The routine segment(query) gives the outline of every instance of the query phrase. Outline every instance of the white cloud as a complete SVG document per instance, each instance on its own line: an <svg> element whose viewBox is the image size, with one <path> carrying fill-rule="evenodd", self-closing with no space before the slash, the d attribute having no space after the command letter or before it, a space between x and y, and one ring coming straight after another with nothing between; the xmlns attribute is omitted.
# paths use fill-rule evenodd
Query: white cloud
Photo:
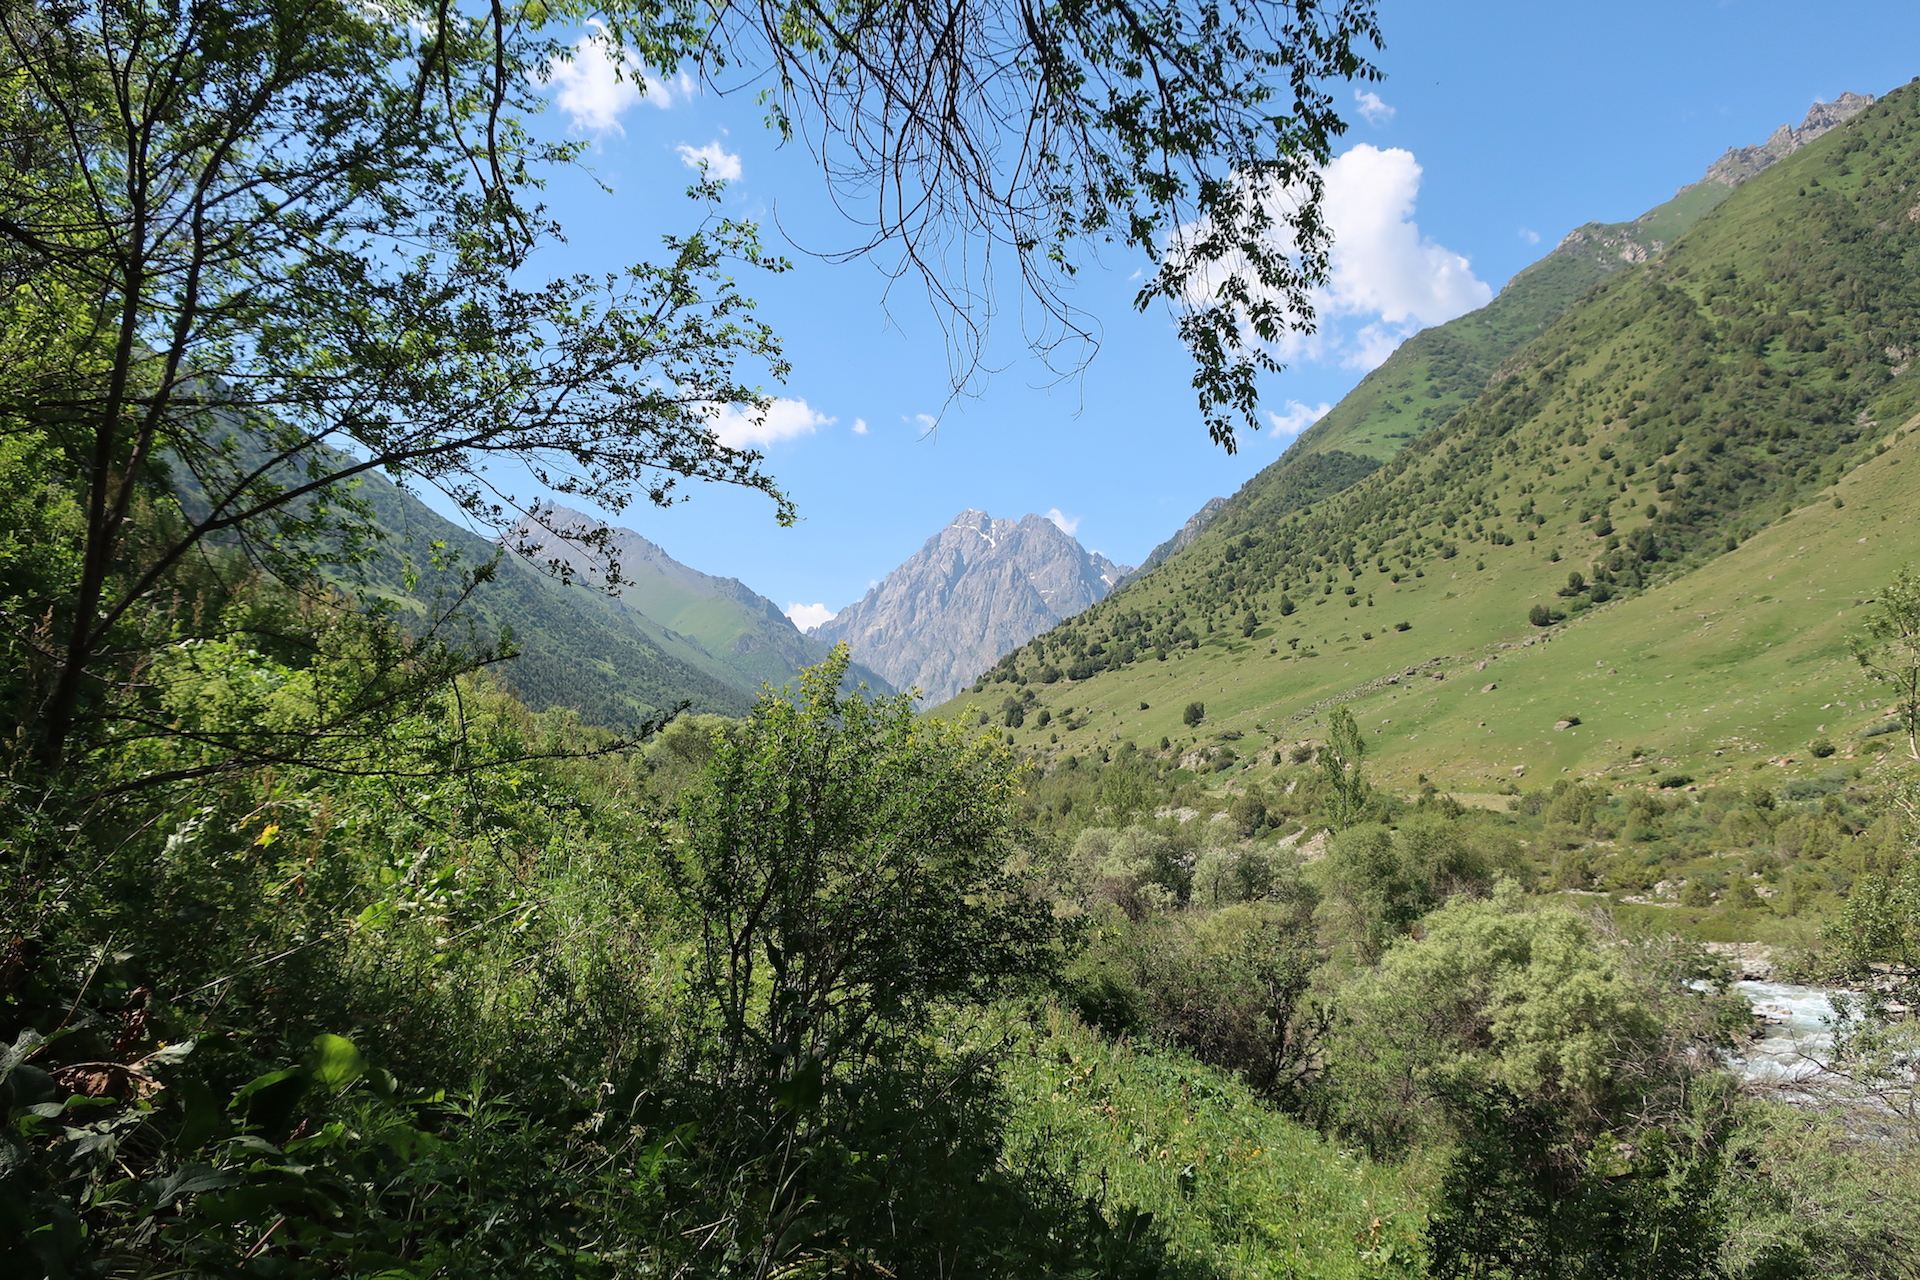
<svg viewBox="0 0 1920 1280"><path fill-rule="evenodd" d="M822 603L809 603L791 602L785 609L786 616L802 631L809 631L836 617L837 611L827 607Z"/></svg>
<svg viewBox="0 0 1920 1280"><path fill-rule="evenodd" d="M696 148L684 143L678 145L676 149L682 161L688 168L704 172L711 178L729 182L738 181L742 175L742 163L739 155L726 151L719 141L715 140L702 147Z"/></svg>
<svg viewBox="0 0 1920 1280"><path fill-rule="evenodd" d="M1357 89L1355 95L1358 110L1369 125L1379 126L1391 122L1397 113L1396 109L1371 90Z"/></svg>
<svg viewBox="0 0 1920 1280"><path fill-rule="evenodd" d="M1369 372L1387 360L1408 334L1394 327L1375 323L1363 326L1351 335L1351 339L1343 345L1341 363L1344 367Z"/></svg>
<svg viewBox="0 0 1920 1280"><path fill-rule="evenodd" d="M1339 155L1324 168L1322 215L1332 237L1326 282L1312 295L1318 330L1310 335L1287 330L1274 345L1282 360L1332 360L1352 367L1371 368L1417 330L1455 318L1490 302L1493 290L1474 275L1469 259L1425 237L1414 218L1423 170L1411 151L1360 144ZM1196 303L1212 299L1244 264L1225 260L1195 274L1188 294ZM1279 212L1298 205L1299 193L1276 186L1266 197L1267 208ZM1193 244L1204 228L1188 224L1175 235L1175 246ZM1284 254L1296 252L1289 236L1274 246ZM1282 224L1274 234L1288 235Z"/></svg>
<svg viewBox="0 0 1920 1280"><path fill-rule="evenodd" d="M802 399L779 398L772 401L763 414L753 407L730 404L709 405L707 411L710 431L721 444L734 448L755 448L814 434L820 427L833 425L838 419L816 411Z"/></svg>
<svg viewBox="0 0 1920 1280"><path fill-rule="evenodd" d="M1074 536L1081 522L1081 517L1069 517L1057 507L1052 507L1045 513L1044 518L1051 522L1062 532L1070 536Z"/></svg>
<svg viewBox="0 0 1920 1280"><path fill-rule="evenodd" d="M1542 235L1536 230L1522 226L1518 231L1519 238L1528 245L1538 245L1541 241Z"/></svg>
<svg viewBox="0 0 1920 1280"><path fill-rule="evenodd" d="M863 436L869 434L869 427L865 419L856 417L852 424L851 429L854 434Z"/></svg>
<svg viewBox="0 0 1920 1280"><path fill-rule="evenodd" d="M1274 435L1282 441L1289 442L1326 414L1332 406L1324 400L1316 405L1308 405L1298 400L1288 399L1282 412L1269 411L1267 415Z"/></svg>
<svg viewBox="0 0 1920 1280"><path fill-rule="evenodd" d="M903 416L902 421L911 425L917 426L923 433L931 433L938 427L938 420L935 416L924 412Z"/></svg>
<svg viewBox="0 0 1920 1280"><path fill-rule="evenodd" d="M542 80L553 89L556 103L570 118L574 129L592 133L623 132L619 117L642 101L663 109L695 96L698 86L685 71L665 81L649 73L636 59L615 47L599 20L589 20L589 33L573 43L571 57L554 56L546 65Z"/></svg>
<svg viewBox="0 0 1920 1280"><path fill-rule="evenodd" d="M1330 257L1330 301L1337 312L1373 316L1391 326L1438 324L1490 302L1493 290L1473 274L1469 259L1424 237L1413 218L1423 170L1411 152L1400 148L1382 149L1362 144L1335 158L1325 171L1325 210L1335 239Z"/></svg>

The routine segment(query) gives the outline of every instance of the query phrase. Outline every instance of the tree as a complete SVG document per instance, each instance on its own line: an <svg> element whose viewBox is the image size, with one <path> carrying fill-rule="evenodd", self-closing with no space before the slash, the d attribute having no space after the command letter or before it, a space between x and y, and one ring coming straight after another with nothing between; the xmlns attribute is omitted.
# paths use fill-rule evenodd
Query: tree
<svg viewBox="0 0 1920 1280"><path fill-rule="evenodd" d="M1320 905L1321 918L1333 941L1348 943L1363 963L1374 964L1393 941L1407 932L1437 902L1386 829L1378 826L1360 826L1341 831L1331 842L1323 863L1324 897Z"/></svg>
<svg viewBox="0 0 1920 1280"><path fill-rule="evenodd" d="M1920 576L1909 566L1900 570L1873 602L1873 609L1862 629L1850 638L1850 649L1863 670L1891 693L1899 721L1908 738L1911 757L1920 761Z"/></svg>
<svg viewBox="0 0 1920 1280"><path fill-rule="evenodd" d="M823 1087L872 1058L883 1044L918 1033L937 1004L985 1000L1043 965L1050 928L1048 910L1008 873L1018 773L1006 749L943 721L918 719L908 695L878 700L841 690L850 657L843 643L826 661L803 672L794 699L768 692L733 734L717 735L703 781L683 804L670 871L673 887L700 942L690 978L714 1028L711 1066L719 1078L763 1101L809 1082Z"/></svg>
<svg viewBox="0 0 1920 1280"><path fill-rule="evenodd" d="M1244 838L1251 838L1267 827L1269 820L1269 813L1263 797L1255 791L1246 791L1235 795L1229 803L1227 814L1229 821L1237 833Z"/></svg>
<svg viewBox="0 0 1920 1280"><path fill-rule="evenodd" d="M1204 702L1195 701L1190 703L1184 708L1182 718L1185 725L1189 727L1198 726L1205 718L1206 712Z"/></svg>
<svg viewBox="0 0 1920 1280"><path fill-rule="evenodd" d="M1902 1120L1911 1136L1920 1140L1920 1027L1907 1012L1920 1000L1920 782L1907 777L1893 784L1890 797L1898 825L1898 859L1888 871L1872 870L1856 878L1837 917L1824 928L1824 939L1833 971L1861 994L1836 998L1834 1071L1850 1078L1863 1095L1874 1099L1887 1116Z"/></svg>
<svg viewBox="0 0 1920 1280"><path fill-rule="evenodd" d="M596 43L622 76L643 68L765 83L772 125L811 141L835 194L873 200L868 251L923 279L958 343L960 383L977 367L1000 251L1058 327L1030 337L1046 353L1085 336L1063 294L1080 247L1117 240L1153 261L1136 303L1169 305L1197 364L1193 381L1212 435L1231 448L1234 422L1255 423L1256 379L1287 329L1311 324L1311 293L1327 269L1319 171L1342 127L1330 82L1377 76L1364 54L1379 39L1372 0L1216 0L1169 8L1117 0L1053 10L969 0L957 9L858 1L836 7L613 3L579 41L585 4L501 0L470 10L426 0L367 6L339 0L10 0L0 8L0 76L8 151L0 161L0 286L9 334L58 335L0 381L0 421L45 434L84 513L79 565L51 615L32 714L35 756L48 769L130 727L120 712L157 640L137 625L195 558L252 565L305 589L366 548L373 528L352 489L364 474L442 490L475 525L503 532L525 515L557 536L592 542L599 530L560 526L527 495L496 490L504 473L605 508L677 500L683 479L729 482L768 493L781 521L793 515L754 453L723 445L709 428L719 414L765 410L760 380L786 374L778 343L734 283L734 268L781 270L749 226L706 213L652 265L542 281L537 250L559 233L537 204L539 186L583 144L544 142L529 125L553 66ZM276 749L235 741L237 757L297 758L287 733ZM345 730L331 721L304 735L308 746Z"/></svg>
<svg viewBox="0 0 1920 1280"><path fill-rule="evenodd" d="M476 474L487 460L511 463L547 488L618 509L635 491L665 503L683 477L737 483L771 494L782 519L789 511L753 454L720 444L707 425L721 405L763 403L742 375L783 371L777 347L728 276L738 261L772 267L748 227L718 218L668 243L665 261L595 278L532 279L530 252L552 233L531 201L540 168L569 159L575 147L534 142L519 120L538 105L524 72L548 45L493 12L472 18L428 3L373 8L331 0L99 0L52 12L13 3L0 10L0 48L15 126L35 131L43 147L5 182L0 214L14 318L74 333L85 371L77 377L60 352L7 379L0 417L44 432L85 512L78 566L53 614L45 682L34 712L40 763L62 764L77 733L93 744L150 729L121 715L131 675L155 648L139 617L192 563L228 560L302 587L366 550L371 519L352 491L356 477L379 474L442 490L475 522L501 529L532 508Z"/></svg>
<svg viewBox="0 0 1920 1280"><path fill-rule="evenodd" d="M1116 242L1148 259L1134 305L1169 307L1194 362L1193 387L1212 438L1232 450L1237 425L1256 429L1257 384L1288 332L1311 329L1313 289L1325 276L1330 238L1321 214L1322 170L1343 127L1328 82L1379 78L1366 54L1380 43L1375 0L1206 0L1180 5L1104 0L1064 7L982 0L931 5L854 0L838 5L725 6L714 38L698 45L703 71L770 72L772 116L784 133L803 111L818 125L809 141L843 194L864 204L871 235L855 252L884 251L887 271L919 277L951 323L957 379L977 370L1004 253L1046 322L1035 343L1048 354L1090 350L1092 334L1063 292L1084 242ZM689 0L671 0L689 27L704 34L706 8ZM949 239L957 230L981 254L954 253ZM624 36L627 20L615 13L608 30Z"/></svg>
<svg viewBox="0 0 1920 1280"><path fill-rule="evenodd" d="M1336 707L1328 718L1328 740L1318 751L1318 762L1326 788L1326 805L1330 825L1337 831L1352 825L1362 817L1371 799L1372 789L1361 772L1366 745L1351 711L1344 707Z"/></svg>
<svg viewBox="0 0 1920 1280"><path fill-rule="evenodd" d="M1532 908L1512 882L1502 882L1490 900L1456 901L1425 917L1423 936L1396 944L1342 993L1343 1018L1327 1046L1324 1095L1335 1122L1378 1153L1399 1152L1411 1141L1434 1141L1445 1146L1430 1235L1434 1275L1700 1275L1720 1242L1708 1206L1716 1169L1710 1148L1723 1124L1714 1081L1691 1066L1705 1046L1691 1042L1686 1018L1668 1016L1665 1001L1710 1001L1689 991L1687 965L1643 971L1636 953L1598 932L1589 918L1561 907Z"/></svg>

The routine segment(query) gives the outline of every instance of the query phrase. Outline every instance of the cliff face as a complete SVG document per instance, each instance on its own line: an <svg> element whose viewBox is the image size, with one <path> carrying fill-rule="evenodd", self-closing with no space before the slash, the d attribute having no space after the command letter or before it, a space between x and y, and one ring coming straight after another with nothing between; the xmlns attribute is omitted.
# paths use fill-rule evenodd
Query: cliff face
<svg viewBox="0 0 1920 1280"><path fill-rule="evenodd" d="M808 634L828 643L847 641L855 658L899 688L918 687L929 706L947 700L1019 644L1106 597L1127 570L1088 550L1046 518L1032 514L1016 521L969 509L958 516L861 599Z"/></svg>
<svg viewBox="0 0 1920 1280"><path fill-rule="evenodd" d="M1829 103L1815 103L1798 127L1783 123L1763 144L1732 148L1710 166L1702 180L1730 187L1735 186L1803 147L1829 130L1858 114L1874 101L1873 96L1848 92Z"/></svg>

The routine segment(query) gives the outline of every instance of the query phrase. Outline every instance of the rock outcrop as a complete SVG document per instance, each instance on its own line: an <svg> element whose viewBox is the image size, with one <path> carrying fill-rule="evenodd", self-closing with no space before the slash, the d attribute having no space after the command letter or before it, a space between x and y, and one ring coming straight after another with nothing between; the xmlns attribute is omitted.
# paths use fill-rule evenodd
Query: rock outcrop
<svg viewBox="0 0 1920 1280"><path fill-rule="evenodd" d="M1782 123L1762 145L1731 148L1710 166L1701 181L1731 187L1736 186L1805 146L1831 129L1845 122L1872 104L1874 98L1870 95L1848 92L1829 103L1815 102L1798 127Z"/></svg>

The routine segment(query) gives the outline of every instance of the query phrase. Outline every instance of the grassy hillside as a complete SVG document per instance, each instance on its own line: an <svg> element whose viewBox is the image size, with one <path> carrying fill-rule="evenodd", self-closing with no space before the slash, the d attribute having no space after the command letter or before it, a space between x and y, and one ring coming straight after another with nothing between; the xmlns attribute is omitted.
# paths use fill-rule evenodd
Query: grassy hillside
<svg viewBox="0 0 1920 1280"><path fill-rule="evenodd" d="M1248 482L1231 501L1216 499L1225 527L1252 528L1291 508L1302 484L1320 487L1359 480L1373 464L1386 461L1418 437L1442 425L1473 401L1509 358L1598 286L1625 268L1656 255L1725 199L1734 188L1703 180L1630 222L1583 224L1544 257L1517 274L1488 306L1414 335L1298 439L1281 460ZM1134 576L1156 567L1191 538L1163 543ZM1336 473L1299 474L1330 455L1342 466ZM1216 513L1210 510L1195 518L1208 524Z"/></svg>
<svg viewBox="0 0 1920 1280"><path fill-rule="evenodd" d="M1880 702L1846 650L1846 634L1861 625L1861 604L1920 553L1920 540L1908 517L1920 492L1920 419L1894 435L1890 447L1738 548L1640 594L1589 612L1541 637L1550 642L1495 651L1484 669L1459 663L1444 681L1414 680L1363 695L1352 709L1378 730L1383 757L1411 768L1417 760L1458 774L1528 765L1537 771L1606 769L1650 776L1675 768L1757 767L1786 756L1812 765L1809 743L1829 735L1838 747L1836 760L1854 756L1867 742L1856 735L1884 723ZM1554 724L1572 716L1581 723L1562 731Z"/></svg>
<svg viewBox="0 0 1920 1280"><path fill-rule="evenodd" d="M1817 710L1840 694L1834 683L1802 714L1780 683L1795 654L1820 654L1833 682L1840 621L1817 633L1803 604L1738 622L1743 657L1651 638L1705 591L1731 608L1792 601L1820 585L1848 601L1920 549L1920 534L1896 517L1870 531L1852 523L1909 508L1920 487L1899 445L1849 479L1920 406L1912 349L1920 343L1920 96L1909 87L1731 194L1661 256L1618 273L1510 357L1464 409L1350 487L1300 503L1262 500L1298 487L1294 463L1271 467L1191 545L1155 572L1004 661L966 702L1042 748L1071 752L1122 738L1174 748L1221 744L1245 759L1311 734L1315 714L1338 701L1359 700L1387 764L1482 783L1515 767L1595 769L1617 765L1637 747L1705 769L1799 748L1821 722L1845 733L1873 719L1869 709ZM1844 585L1817 556L1790 554L1816 532L1829 548L1879 536L1871 558L1853 555ZM1608 692L1570 680L1602 657L1633 672ZM1532 641L1541 674L1528 701L1510 649ZM1771 574L1765 586L1742 598L1737 584ZM1533 626L1534 606L1563 620ZM1185 723L1193 702L1205 704L1199 725ZM1521 682L1482 697L1485 682ZM1546 709L1550 685L1568 705ZM1660 652L1685 669L1657 668Z"/></svg>
<svg viewBox="0 0 1920 1280"><path fill-rule="evenodd" d="M588 548L561 540L554 533L596 530L599 523L593 516L558 507L544 517L544 526L523 521L508 540L511 547L545 570L564 564L575 580L604 595L611 571L617 568L617 600L627 608L635 626L664 651L749 697L763 684L784 685L802 668L825 659L830 645L801 633L773 602L736 579L715 577L676 561L661 548L629 529L609 528L604 547ZM891 689L876 673L856 666L850 676L878 690Z"/></svg>
<svg viewBox="0 0 1920 1280"><path fill-rule="evenodd" d="M1272 1110L1240 1080L1178 1054L1112 1044L1059 1011L1050 1011L1040 1027L1020 1035L1004 1069L1011 1104L1006 1161L1092 1198L1108 1221L1134 1221L1157 1235L1170 1261L1200 1274L1244 1280L1266 1277L1379 1277L1421 1274L1423 1206L1409 1179L1350 1155L1307 1127Z"/></svg>
<svg viewBox="0 0 1920 1280"><path fill-rule="evenodd" d="M565 585L517 556L506 555L495 578L479 586L458 617L452 639L478 645L495 640L503 628L510 632L517 656L496 669L506 683L533 708L572 707L590 723L625 729L685 700L696 710L738 715L751 704L753 686L692 643L666 632L640 611L585 584ZM458 568L486 563L497 551L494 543L450 522L382 478L370 477L360 487L386 537L381 551L360 576L409 615L423 619L438 615L459 588ZM455 569L435 568L435 547L453 553Z"/></svg>
<svg viewBox="0 0 1920 1280"><path fill-rule="evenodd" d="M1401 346L1300 439L1294 450L1297 455L1341 451L1385 461L1414 439L1445 422L1474 399L1503 362L1596 287L1634 262L1653 256L1731 194L1732 187L1701 182L1629 223L1590 223L1575 230L1545 257L1517 274L1488 306L1417 334Z"/></svg>

